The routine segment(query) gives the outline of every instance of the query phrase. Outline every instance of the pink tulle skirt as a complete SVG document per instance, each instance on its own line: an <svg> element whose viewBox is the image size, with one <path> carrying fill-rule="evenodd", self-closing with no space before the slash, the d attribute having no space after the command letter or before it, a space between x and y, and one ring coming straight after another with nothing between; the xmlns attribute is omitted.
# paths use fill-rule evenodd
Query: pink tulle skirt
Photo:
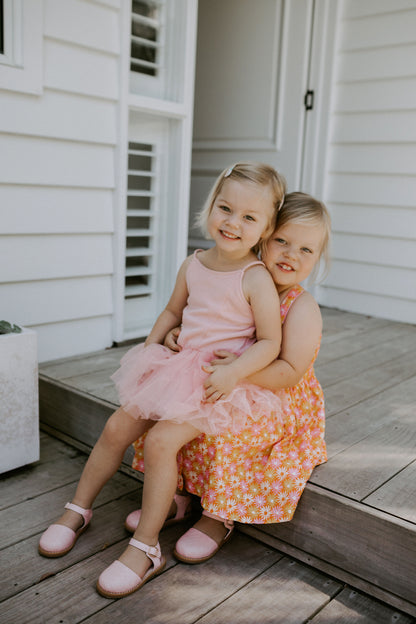
<svg viewBox="0 0 416 624"><path fill-rule="evenodd" d="M121 405L126 412L136 419L167 420L178 423L188 422L203 433L216 434L227 431L238 432L244 428L249 417L257 421L266 413L275 415L278 422L283 422L283 407L281 398L275 393L252 384L241 383L225 398L212 403L204 403L204 389L203 384L208 374L201 369L204 364L209 364L214 356L212 351L202 351L186 348L176 353L159 344L152 344L146 347L141 344L129 350L121 360L120 367L112 376L117 388Z"/></svg>

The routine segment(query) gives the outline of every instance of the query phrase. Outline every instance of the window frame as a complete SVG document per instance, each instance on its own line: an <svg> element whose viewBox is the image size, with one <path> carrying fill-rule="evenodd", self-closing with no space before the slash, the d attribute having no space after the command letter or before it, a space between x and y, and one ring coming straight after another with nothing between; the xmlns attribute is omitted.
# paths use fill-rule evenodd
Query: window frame
<svg viewBox="0 0 416 624"><path fill-rule="evenodd" d="M0 89L35 94L41 94L43 90L43 0L3 0L3 21L4 53L0 55Z"/></svg>

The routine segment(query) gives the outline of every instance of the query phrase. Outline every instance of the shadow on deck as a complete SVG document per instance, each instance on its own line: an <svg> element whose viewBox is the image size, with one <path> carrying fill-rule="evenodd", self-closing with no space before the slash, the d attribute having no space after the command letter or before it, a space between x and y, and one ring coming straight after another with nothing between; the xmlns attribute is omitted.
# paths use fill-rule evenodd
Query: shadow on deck
<svg viewBox="0 0 416 624"><path fill-rule="evenodd" d="M324 308L324 333L321 351L316 364L316 373L323 387L326 401L328 462L314 470L292 522L280 525L240 526L240 531L414 616L416 611L416 330L414 326ZM107 418L118 404L110 377L127 348L123 347L85 356L44 364L40 370L41 421L44 429L83 450L88 450L95 442ZM125 457L125 470L131 474L131 454ZM216 621L204 618L201 622Z"/></svg>

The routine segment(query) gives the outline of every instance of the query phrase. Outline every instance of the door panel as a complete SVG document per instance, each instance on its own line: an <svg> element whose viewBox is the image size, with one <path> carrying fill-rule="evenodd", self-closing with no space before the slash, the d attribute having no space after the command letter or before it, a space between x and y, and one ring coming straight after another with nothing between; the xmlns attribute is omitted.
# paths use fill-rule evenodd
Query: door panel
<svg viewBox="0 0 416 624"><path fill-rule="evenodd" d="M240 160L258 160L271 164L284 174L291 190L299 188L300 182L305 111L303 101L307 86L313 0L263 0L256 2L249 0L200 0L199 6L195 92L193 157L192 167L190 247L202 244L199 233L191 227L195 215L202 205L207 192L218 173L228 165Z"/></svg>

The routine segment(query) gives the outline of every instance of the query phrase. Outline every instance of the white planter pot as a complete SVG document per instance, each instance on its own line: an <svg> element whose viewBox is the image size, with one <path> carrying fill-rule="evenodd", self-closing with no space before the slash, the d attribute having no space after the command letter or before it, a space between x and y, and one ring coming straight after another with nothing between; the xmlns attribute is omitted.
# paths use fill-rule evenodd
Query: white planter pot
<svg viewBox="0 0 416 624"><path fill-rule="evenodd" d="M37 336L33 330L23 329L21 334L0 334L0 473L31 463L39 459L39 419Z"/></svg>

